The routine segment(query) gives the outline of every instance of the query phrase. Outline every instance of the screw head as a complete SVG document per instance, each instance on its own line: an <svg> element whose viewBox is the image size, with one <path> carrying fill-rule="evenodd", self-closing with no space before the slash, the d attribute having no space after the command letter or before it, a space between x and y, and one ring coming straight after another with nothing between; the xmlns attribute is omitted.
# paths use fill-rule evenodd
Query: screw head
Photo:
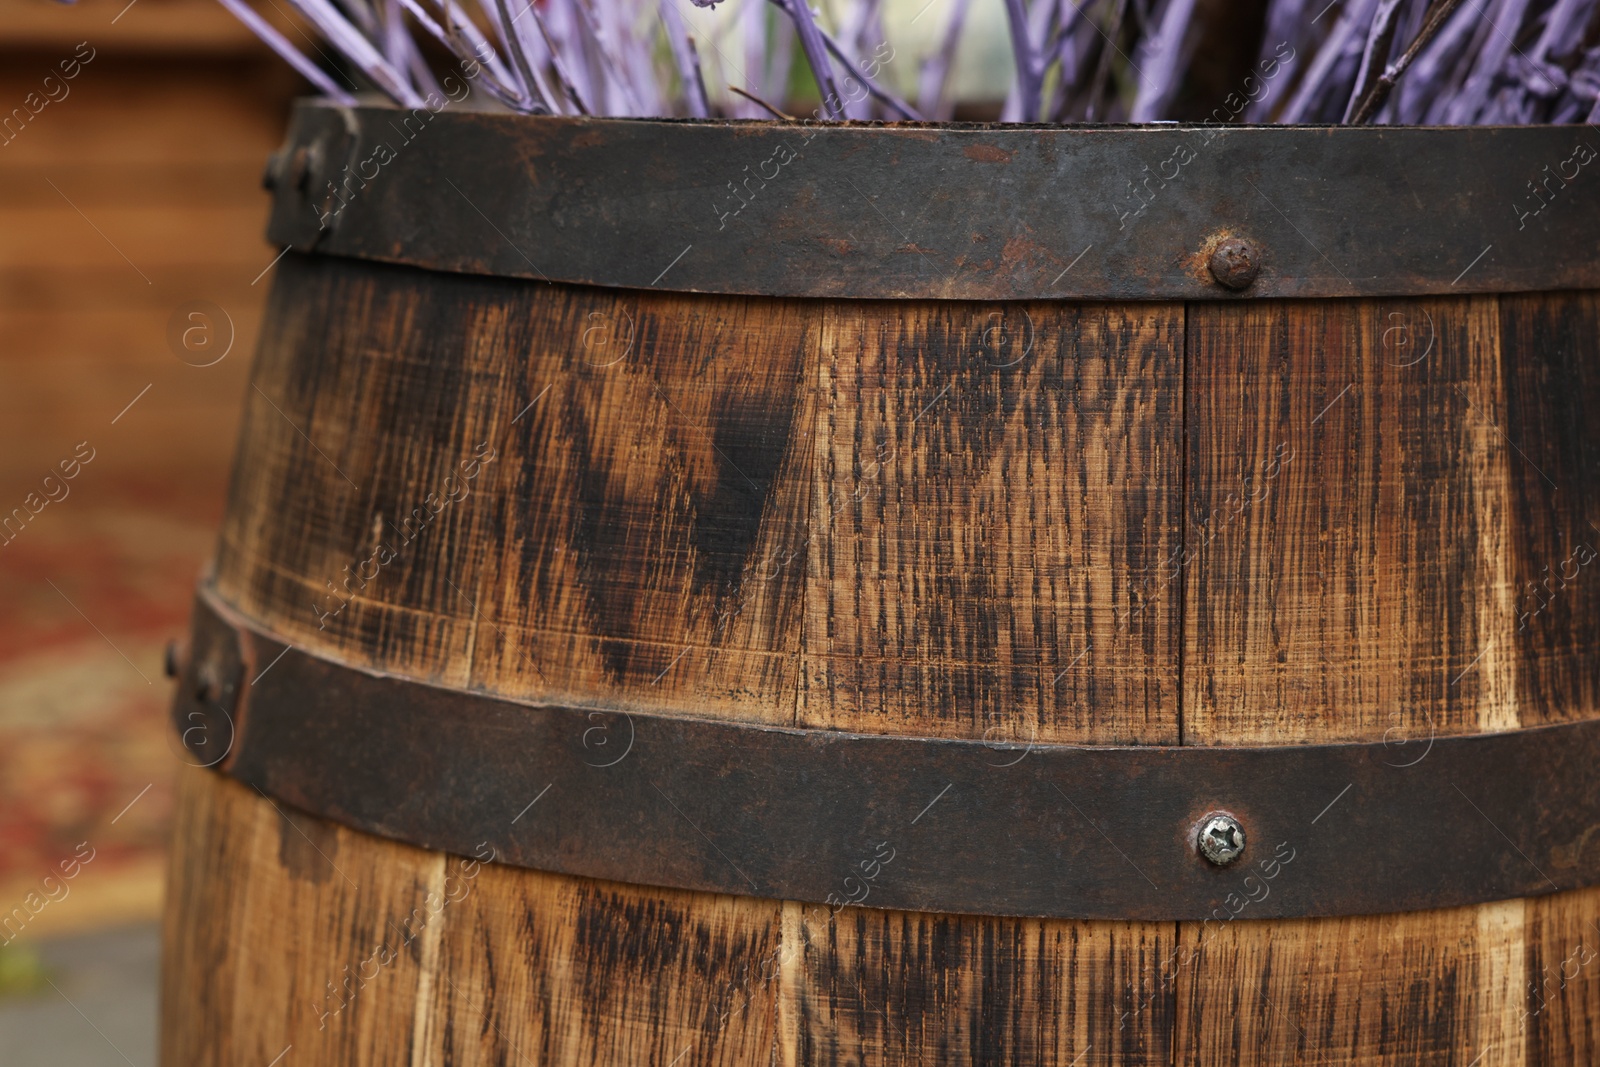
<svg viewBox="0 0 1600 1067"><path fill-rule="evenodd" d="M1213 250L1209 260L1209 270L1216 282L1229 289L1237 291L1247 288L1255 281L1259 273L1261 257L1259 252L1251 242L1241 238L1231 237L1220 242Z"/></svg>
<svg viewBox="0 0 1600 1067"><path fill-rule="evenodd" d="M1227 866L1236 860L1245 850L1246 836L1243 827L1235 817L1225 812L1213 812L1204 817L1201 823L1198 836L1198 848L1203 857L1215 866Z"/></svg>

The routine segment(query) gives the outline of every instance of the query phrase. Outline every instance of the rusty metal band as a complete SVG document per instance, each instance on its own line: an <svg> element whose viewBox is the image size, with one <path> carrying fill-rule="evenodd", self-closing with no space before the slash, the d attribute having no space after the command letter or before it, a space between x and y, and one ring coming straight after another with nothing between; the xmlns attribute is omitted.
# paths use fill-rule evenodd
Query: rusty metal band
<svg viewBox="0 0 1600 1067"><path fill-rule="evenodd" d="M627 288L790 297L969 299L1214 299L1452 294L1600 287L1600 165L1591 164L1600 137L1591 126L1409 128L1169 126L1121 127L824 124L599 119L337 106L308 100L297 105L287 143L269 166L266 181L276 192L268 235L298 249L460 272ZM1210 255L1226 239L1248 240L1257 259L1254 281L1235 293L1210 274Z"/></svg>
<svg viewBox="0 0 1600 1067"><path fill-rule="evenodd" d="M188 756L289 805L371 834L439 850L535 869L640 884L822 903L941 912L1094 919L1187 920L1343 915L1445 907L1540 894L1600 883L1600 721L1394 743L1253 747L1085 747L861 735L517 702L354 669L282 644L202 592L173 715ZM1231 866L1215 867L1198 854L1193 836L1204 815L1231 812L1246 831L1245 851Z"/></svg>

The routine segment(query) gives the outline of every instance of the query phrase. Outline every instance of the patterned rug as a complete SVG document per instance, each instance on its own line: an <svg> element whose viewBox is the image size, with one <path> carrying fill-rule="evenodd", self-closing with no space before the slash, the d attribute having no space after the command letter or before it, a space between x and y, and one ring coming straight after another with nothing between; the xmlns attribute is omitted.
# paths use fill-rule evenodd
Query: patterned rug
<svg viewBox="0 0 1600 1067"><path fill-rule="evenodd" d="M162 669L164 646L186 626L190 591L213 542L221 491L206 499L121 501L117 506L75 511L48 530L30 528L0 552L0 639L0 943L22 933L27 938L154 916L158 908L176 762L165 717L171 689Z"/></svg>

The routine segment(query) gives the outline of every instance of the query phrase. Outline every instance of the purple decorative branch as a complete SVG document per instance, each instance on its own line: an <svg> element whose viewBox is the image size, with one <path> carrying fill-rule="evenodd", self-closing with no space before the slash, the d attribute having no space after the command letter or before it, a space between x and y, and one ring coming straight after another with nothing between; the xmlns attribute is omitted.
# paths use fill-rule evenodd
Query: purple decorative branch
<svg viewBox="0 0 1600 1067"><path fill-rule="evenodd" d="M854 64L857 68L851 75L859 80L866 93L898 112L903 118L914 121L921 121L922 116L907 103L894 94L884 89L858 64ZM819 29L826 47L842 62L848 66L852 65L852 61L830 34Z"/></svg>
<svg viewBox="0 0 1600 1067"><path fill-rule="evenodd" d="M831 119L844 119L843 99L834 80L825 45L806 0L770 0L793 19L801 49L813 71L822 100L821 110Z"/></svg>
<svg viewBox="0 0 1600 1067"><path fill-rule="evenodd" d="M674 0L659 0L659 10L669 45L676 63L689 113L693 117L704 118L710 116L710 109L698 60L681 14L674 5Z"/></svg>
<svg viewBox="0 0 1600 1067"><path fill-rule="evenodd" d="M920 110L929 117L938 120L950 119L953 109L950 104L949 81L960 40L961 32L971 0L954 0L950 17L938 47L923 63L919 77L918 100Z"/></svg>
<svg viewBox="0 0 1600 1067"><path fill-rule="evenodd" d="M1041 103L1042 69L1038 53L1030 39L1027 12L1022 0L1005 0L1005 7L1015 65L1015 90L1021 122L1038 122ZM1047 0L1034 0L1038 4Z"/></svg>
<svg viewBox="0 0 1600 1067"><path fill-rule="evenodd" d="M1461 4L1463 0L1442 0L1437 9L1410 45L1368 88L1360 104L1356 106L1357 95L1352 94L1351 101L1353 112L1347 113L1345 122L1359 125L1370 120L1384 104L1390 92L1423 49L1431 42ZM1362 86L1358 77L1357 92L1361 91Z"/></svg>
<svg viewBox="0 0 1600 1067"><path fill-rule="evenodd" d="M915 69L920 110L900 97L880 69L897 55L883 28L883 0L830 0L826 20L803 0L749 0L736 25L743 70L719 46L714 34L695 39L676 0L475 0L482 12L464 13L458 0L289 0L366 80L406 108L448 95L417 40L430 36L450 52L481 105L537 113L651 116L681 114L703 119L784 114L791 64L798 56L811 67L827 119L944 119L953 113L952 74L971 10L969 0L952 0L947 24L924 52L898 61ZM1256 80L1274 80L1272 93L1251 92L1248 104L1227 104L1230 119L1292 122L1509 123L1600 121L1600 0L1266 0ZM1016 69L1000 115L1002 121L1157 121L1172 115L1199 42L1213 41L1219 4L1185 0L1002 0ZM223 5L331 99L348 104L359 99L261 17L247 0L222 0ZM708 92L697 44L709 44L716 101ZM1198 88L1214 80L1209 69L1189 82ZM691 0L704 8L720 0Z"/></svg>
<svg viewBox="0 0 1600 1067"><path fill-rule="evenodd" d="M357 101L352 95L333 82L323 71L300 52L275 28L241 0L219 0L222 4L264 42L288 62L320 92L341 105L354 106Z"/></svg>
<svg viewBox="0 0 1600 1067"><path fill-rule="evenodd" d="M1150 122L1165 114L1182 78L1185 54L1185 44L1195 8L1195 0L1170 0L1165 7L1156 33L1145 40L1145 46L1139 50L1139 73L1138 92L1129 117L1132 122ZM1397 5L1402 0L1389 0Z"/></svg>
<svg viewBox="0 0 1600 1067"><path fill-rule="evenodd" d="M1380 0L1369 31L1352 90L1349 95L1342 119L1345 124L1351 123L1356 114L1365 110L1369 96L1375 92L1383 69L1392 48L1404 0ZM1359 120L1364 122L1370 111Z"/></svg>

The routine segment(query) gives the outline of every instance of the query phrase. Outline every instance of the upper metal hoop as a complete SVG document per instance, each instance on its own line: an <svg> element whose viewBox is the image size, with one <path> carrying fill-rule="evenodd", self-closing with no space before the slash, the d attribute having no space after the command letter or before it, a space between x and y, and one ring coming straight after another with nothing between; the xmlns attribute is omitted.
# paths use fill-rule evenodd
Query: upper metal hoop
<svg viewBox="0 0 1600 1067"><path fill-rule="evenodd" d="M451 271L613 287L792 297L1012 300L1077 298L1147 300L1416 295L1600 287L1600 166L1587 165L1600 141L1591 127L1055 127L835 124L594 119L363 107L351 109L305 100L266 178L276 194L269 234L277 242L311 250Z"/></svg>

